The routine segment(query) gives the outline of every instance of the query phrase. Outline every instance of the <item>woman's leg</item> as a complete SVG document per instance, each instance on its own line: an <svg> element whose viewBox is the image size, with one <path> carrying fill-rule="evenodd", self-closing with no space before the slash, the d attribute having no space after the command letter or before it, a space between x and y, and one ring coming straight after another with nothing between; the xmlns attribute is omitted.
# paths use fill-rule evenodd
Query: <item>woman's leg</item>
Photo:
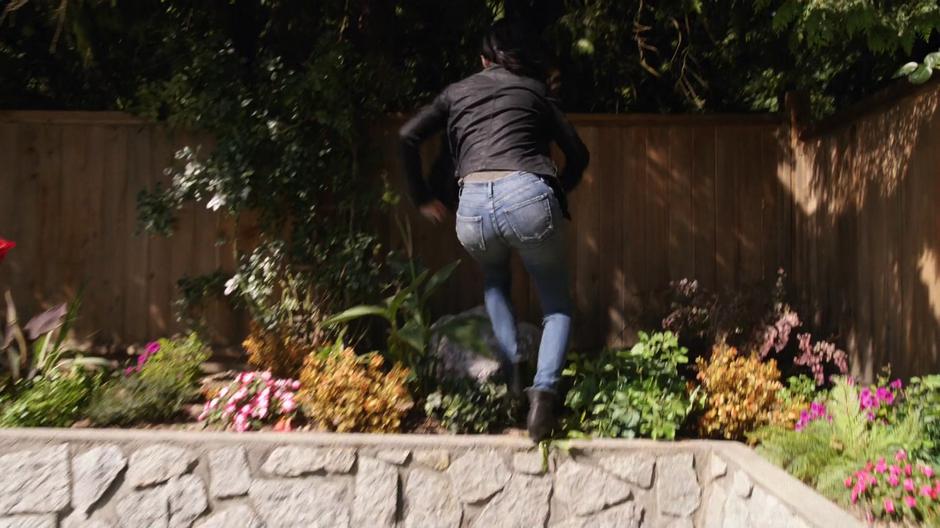
<svg viewBox="0 0 940 528"><path fill-rule="evenodd" d="M533 388L544 391L555 392L564 363L571 327L572 302L570 295L564 236L563 230L559 230L540 246L520 249L524 263L536 286L543 312L543 332L539 350L537 371L533 384Z"/></svg>
<svg viewBox="0 0 940 528"><path fill-rule="evenodd" d="M494 334L499 346L500 359L508 375L513 364L520 362L518 349L516 320L511 298L511 272L508 248L503 255L490 255L480 261L484 276L484 303L493 328Z"/></svg>

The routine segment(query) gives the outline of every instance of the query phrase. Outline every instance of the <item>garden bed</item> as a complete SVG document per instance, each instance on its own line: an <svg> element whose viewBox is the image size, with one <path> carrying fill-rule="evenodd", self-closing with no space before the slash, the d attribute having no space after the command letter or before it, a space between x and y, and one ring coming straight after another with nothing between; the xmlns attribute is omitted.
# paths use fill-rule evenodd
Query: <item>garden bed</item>
<svg viewBox="0 0 940 528"><path fill-rule="evenodd" d="M10 429L0 431L0 472L7 476L0 484L0 526L71 527L101 528L123 526L240 527L352 526L517 527L760 526L859 527L860 522L740 443L717 441L658 442L641 440L606 440L561 442L543 451L524 439L501 436L452 436L174 432L170 431Z"/></svg>

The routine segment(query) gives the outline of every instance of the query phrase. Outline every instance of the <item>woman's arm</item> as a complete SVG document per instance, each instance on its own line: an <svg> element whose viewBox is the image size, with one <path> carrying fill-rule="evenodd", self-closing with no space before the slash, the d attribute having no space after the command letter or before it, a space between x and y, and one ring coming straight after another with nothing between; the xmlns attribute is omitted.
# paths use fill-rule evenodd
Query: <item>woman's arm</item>
<svg viewBox="0 0 940 528"><path fill-rule="evenodd" d="M589 152L577 133L575 129L567 119L557 104L553 99L548 99L553 131L553 138L558 144L565 156L565 166L559 178L562 188L566 193L571 191L578 185L589 162Z"/></svg>
<svg viewBox="0 0 940 528"><path fill-rule="evenodd" d="M431 104L424 107L399 130L400 146L400 151L404 172L414 204L419 207L433 201L433 195L423 176L420 149L422 143L430 137L445 127L447 118L448 106L442 92Z"/></svg>

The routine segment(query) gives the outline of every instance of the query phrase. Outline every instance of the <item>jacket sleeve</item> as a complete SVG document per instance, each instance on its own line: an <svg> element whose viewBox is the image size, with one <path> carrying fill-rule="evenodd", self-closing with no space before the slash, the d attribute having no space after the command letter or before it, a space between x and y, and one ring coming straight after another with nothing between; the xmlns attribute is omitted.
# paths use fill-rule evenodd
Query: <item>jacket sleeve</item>
<svg viewBox="0 0 940 528"><path fill-rule="evenodd" d="M417 207L433 200L433 195L422 173L422 166L420 148L423 142L445 127L448 113L448 107L444 92L430 104L424 107L399 130L400 152L404 174L406 178L412 201Z"/></svg>
<svg viewBox="0 0 940 528"><path fill-rule="evenodd" d="M548 102L552 127L553 138L559 146L565 157L565 166L559 178L562 187L566 193L571 191L578 185L589 162L589 152L574 128L559 107L556 100L549 98Z"/></svg>

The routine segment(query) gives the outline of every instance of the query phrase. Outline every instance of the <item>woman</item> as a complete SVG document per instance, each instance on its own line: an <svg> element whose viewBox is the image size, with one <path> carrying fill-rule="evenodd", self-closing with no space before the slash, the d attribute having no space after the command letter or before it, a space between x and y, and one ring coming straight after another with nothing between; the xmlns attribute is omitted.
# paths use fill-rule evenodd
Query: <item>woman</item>
<svg viewBox="0 0 940 528"><path fill-rule="evenodd" d="M565 196L577 185L588 162L588 151L551 96L543 80L546 72L539 62L535 39L522 27L499 20L482 40L482 71L447 87L432 103L418 112L400 131L402 159L413 200L425 217L437 223L445 217L446 207L434 198L421 172L420 144L443 128L455 163L455 176L461 184L455 231L461 244L480 265L484 275L484 300L499 346L498 352L515 394L521 394L520 363L517 342L517 329L510 298L510 252L518 251L537 288L544 315L544 328L539 350L537 371L532 387L526 390L530 403L527 425L532 440L539 441L551 432L557 387L570 333L572 305L570 295L564 235L565 218L569 218ZM557 176L548 145L554 139L566 157L565 169Z"/></svg>

